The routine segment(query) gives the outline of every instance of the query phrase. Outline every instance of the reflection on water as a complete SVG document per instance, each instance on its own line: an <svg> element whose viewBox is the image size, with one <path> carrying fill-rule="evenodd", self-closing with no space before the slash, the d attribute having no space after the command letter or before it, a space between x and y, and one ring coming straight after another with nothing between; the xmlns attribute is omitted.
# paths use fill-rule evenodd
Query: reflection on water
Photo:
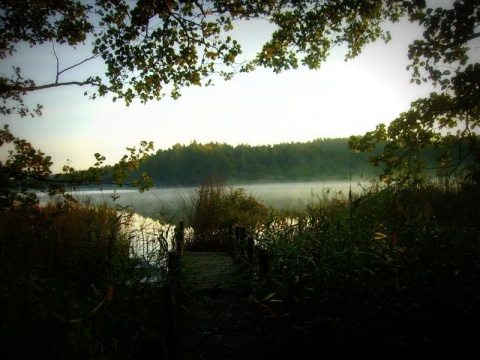
<svg viewBox="0 0 480 360"><path fill-rule="evenodd" d="M147 217L160 218L175 223L188 217L196 187L189 188L154 188L143 193L131 189L123 190L108 190L78 191L72 194L79 199L88 199L94 203L108 203L131 208L137 213ZM233 187L245 189L247 195L251 195L255 197L266 206L279 210L296 209L319 197L327 197L338 194L348 196L349 191L359 192L368 184L345 181L325 181L323 182L281 183L234 185ZM43 196L42 201L48 201L48 197Z"/></svg>
<svg viewBox="0 0 480 360"><path fill-rule="evenodd" d="M161 224L159 221L136 214L134 214L129 227L130 247L131 256L139 257L151 261L156 262L159 256L166 254L168 250L171 250L174 230L172 226Z"/></svg>
<svg viewBox="0 0 480 360"><path fill-rule="evenodd" d="M108 190L78 191L70 193L80 201L88 201L95 204L107 203L113 205L117 205L120 209L127 208L134 210L131 225L128 230L129 232L132 256L139 257L148 262L165 262L164 256L172 247L175 228L171 224L175 224L182 220L188 219L196 188L155 188L143 193L131 189L123 190ZM247 195L255 197L266 206L279 210L300 209L310 202L334 196L348 196L350 190L355 193L360 193L369 183L331 182L280 183L240 185L232 186L236 188L243 188ZM39 195L42 203L56 200L44 195ZM188 237L188 228L186 229Z"/></svg>

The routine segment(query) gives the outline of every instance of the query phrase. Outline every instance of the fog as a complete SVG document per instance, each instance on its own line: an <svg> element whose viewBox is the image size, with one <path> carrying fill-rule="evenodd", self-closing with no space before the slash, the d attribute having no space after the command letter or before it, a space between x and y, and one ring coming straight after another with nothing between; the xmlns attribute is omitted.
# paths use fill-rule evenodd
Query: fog
<svg viewBox="0 0 480 360"><path fill-rule="evenodd" d="M142 216L154 218L160 218L169 222L175 222L185 219L191 209L196 187L188 187L184 188L154 188L149 191L142 193L132 189L81 191L71 192L79 200L88 200L94 203L104 203L115 204L121 207L130 208ZM310 202L318 199L330 197L334 195L347 196L350 190L355 193L361 192L364 187L369 185L366 181L362 183L346 181L323 181L319 182L272 183L237 185L232 185L232 188L243 188L248 196L254 196L260 203L278 210L285 210L300 209ZM42 202L48 201L49 197L43 196Z"/></svg>

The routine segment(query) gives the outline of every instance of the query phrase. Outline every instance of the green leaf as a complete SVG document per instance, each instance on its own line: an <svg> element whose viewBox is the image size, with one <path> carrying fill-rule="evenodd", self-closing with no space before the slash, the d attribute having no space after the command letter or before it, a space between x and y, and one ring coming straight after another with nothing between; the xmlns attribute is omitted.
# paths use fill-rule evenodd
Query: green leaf
<svg viewBox="0 0 480 360"><path fill-rule="evenodd" d="M275 295L276 296L277 293L275 292L273 293L271 293L264 297L261 301L261 302L265 302L272 299Z"/></svg>

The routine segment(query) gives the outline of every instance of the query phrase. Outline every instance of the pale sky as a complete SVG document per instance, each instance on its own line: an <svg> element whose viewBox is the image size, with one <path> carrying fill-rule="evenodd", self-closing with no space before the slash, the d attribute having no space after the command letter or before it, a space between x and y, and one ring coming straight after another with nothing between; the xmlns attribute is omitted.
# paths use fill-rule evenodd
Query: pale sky
<svg viewBox="0 0 480 360"><path fill-rule="evenodd" d="M70 160L70 165L79 169L91 166L94 162L93 153L98 152L106 156L108 164L116 162L126 153L125 148L138 145L141 140L154 141L156 150L166 149L177 143L188 145L194 140L201 143L214 142L227 143L234 146L242 143L253 145L311 141L318 138L346 137L372 131L378 123L388 123L409 108L410 103L421 96L427 96L431 88L410 84L410 74L406 69L408 44L422 33L418 27L407 22L391 26L393 40L387 44L380 42L369 45L358 58L345 62L340 49L334 50L330 59L318 70L299 69L277 74L267 69L260 69L248 74L241 74L226 82L219 79L213 87L192 87L183 89L181 98L176 100L166 97L159 102L135 103L128 107L122 102L112 103L110 96L93 101L82 95L87 88L73 86L36 92L27 96L27 102L44 104L43 117L37 118L1 117L0 125L9 124L14 135L29 140L33 146L52 156L56 172ZM39 49L24 49L13 63L9 58L0 64L0 72L10 76L11 64L18 64L26 75L31 74L36 78L51 80L55 73L55 62L50 45ZM262 35L269 28L264 24L251 21L238 28L238 37L247 55L260 48ZM74 58L83 59L76 53L62 53L62 49L58 49L62 66L75 63ZM97 66L99 62L85 65Z"/></svg>

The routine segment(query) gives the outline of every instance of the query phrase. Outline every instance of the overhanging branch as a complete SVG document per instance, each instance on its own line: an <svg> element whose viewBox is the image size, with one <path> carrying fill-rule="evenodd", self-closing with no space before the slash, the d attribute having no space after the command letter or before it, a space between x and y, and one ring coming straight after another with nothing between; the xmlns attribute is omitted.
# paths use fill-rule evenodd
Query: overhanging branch
<svg viewBox="0 0 480 360"><path fill-rule="evenodd" d="M0 95L5 94L9 92L29 92L54 88L59 87L77 85L77 86L94 85L99 85L98 83L91 81L72 81L68 82L58 83L53 83L41 85L30 86L12 85L4 84L0 85Z"/></svg>

